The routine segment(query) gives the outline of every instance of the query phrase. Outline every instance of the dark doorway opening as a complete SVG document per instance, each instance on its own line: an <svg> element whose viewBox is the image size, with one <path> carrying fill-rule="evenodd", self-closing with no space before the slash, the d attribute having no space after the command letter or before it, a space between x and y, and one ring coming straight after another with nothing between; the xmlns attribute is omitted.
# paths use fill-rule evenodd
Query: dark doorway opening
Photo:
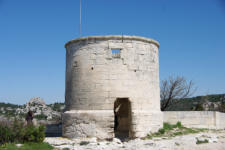
<svg viewBox="0 0 225 150"><path fill-rule="evenodd" d="M129 134L131 133L131 106L130 102L128 98L117 98L114 104L114 129L115 137L120 139L122 140L126 140L124 139L129 138Z"/></svg>

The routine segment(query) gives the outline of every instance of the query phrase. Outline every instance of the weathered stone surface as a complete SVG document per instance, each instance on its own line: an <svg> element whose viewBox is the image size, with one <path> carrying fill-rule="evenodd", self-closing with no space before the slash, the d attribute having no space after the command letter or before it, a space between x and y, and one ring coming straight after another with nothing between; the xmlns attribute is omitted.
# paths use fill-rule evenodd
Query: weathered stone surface
<svg viewBox="0 0 225 150"><path fill-rule="evenodd" d="M112 138L114 137L114 104L117 99L129 101L129 117L124 121L129 121L129 137L140 137L144 136L148 133L157 131L162 125L163 116L160 110L160 92L159 85L158 42L151 39L134 36L97 36L76 39L69 42L65 45L66 49L66 111L63 115L63 136L72 138L75 137L85 137ZM120 49L120 53L116 55L111 51L114 49ZM121 116L118 120L122 121ZM128 123L122 123L125 125Z"/></svg>

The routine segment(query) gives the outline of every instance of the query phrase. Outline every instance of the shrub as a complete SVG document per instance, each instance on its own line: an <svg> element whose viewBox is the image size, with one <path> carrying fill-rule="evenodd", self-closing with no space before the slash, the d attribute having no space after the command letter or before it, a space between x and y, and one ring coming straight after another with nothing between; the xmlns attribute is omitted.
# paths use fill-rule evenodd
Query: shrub
<svg viewBox="0 0 225 150"><path fill-rule="evenodd" d="M182 125L181 122L178 121L176 124L176 127L180 129L184 127Z"/></svg>
<svg viewBox="0 0 225 150"><path fill-rule="evenodd" d="M175 128L178 128L181 129L185 127L180 123L182 122L178 122L175 124L170 124L165 122L163 125L163 129L166 129L164 130L169 131Z"/></svg>
<svg viewBox="0 0 225 150"><path fill-rule="evenodd" d="M32 125L28 126L25 128L25 133L23 139L24 142L43 142L43 141L45 137L45 127L42 125L41 125L38 127L36 127Z"/></svg>
<svg viewBox="0 0 225 150"><path fill-rule="evenodd" d="M158 132L161 134L164 134L165 133L165 129L161 128L161 130L160 128Z"/></svg>
<svg viewBox="0 0 225 150"><path fill-rule="evenodd" d="M12 142L12 137L13 133L12 132L9 128L10 127L4 126L0 126L0 145L7 142Z"/></svg>
<svg viewBox="0 0 225 150"><path fill-rule="evenodd" d="M164 122L166 123L163 123L163 129L168 130L166 131L171 130L174 128L174 127L175 126L168 123Z"/></svg>
<svg viewBox="0 0 225 150"><path fill-rule="evenodd" d="M196 106L195 111L204 111L204 109L202 105L203 104L198 103Z"/></svg>
<svg viewBox="0 0 225 150"><path fill-rule="evenodd" d="M199 140L197 137L196 140L197 138L196 144L201 144L208 143L210 142L206 139L202 140Z"/></svg>
<svg viewBox="0 0 225 150"><path fill-rule="evenodd" d="M26 126L23 122L15 119L13 122L6 121L4 122L0 122L0 144L18 142L22 142L20 143L29 142L43 142L45 135L45 127L42 125L38 127L37 127L33 125Z"/></svg>
<svg viewBox="0 0 225 150"><path fill-rule="evenodd" d="M17 131L15 133L14 131L16 130L13 130L14 126L14 124L8 120L2 120L0 123L0 144L2 144L8 142L13 142L13 140L16 135ZM15 120L14 123L17 123Z"/></svg>
<svg viewBox="0 0 225 150"><path fill-rule="evenodd" d="M80 143L81 147L83 145L88 145L90 143L87 141L81 141Z"/></svg>

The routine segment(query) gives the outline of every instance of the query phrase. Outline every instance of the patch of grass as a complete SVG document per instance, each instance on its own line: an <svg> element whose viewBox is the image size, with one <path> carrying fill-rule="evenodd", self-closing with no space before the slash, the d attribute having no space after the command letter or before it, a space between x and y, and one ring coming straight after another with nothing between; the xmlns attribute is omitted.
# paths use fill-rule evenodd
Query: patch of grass
<svg viewBox="0 0 225 150"><path fill-rule="evenodd" d="M71 150L68 148L64 148L61 150Z"/></svg>
<svg viewBox="0 0 225 150"><path fill-rule="evenodd" d="M87 141L81 141L80 143L81 147L83 145L88 145L90 143Z"/></svg>
<svg viewBox="0 0 225 150"><path fill-rule="evenodd" d="M21 147L17 147L15 143L8 143L0 146L0 150L53 150L54 148L50 145L48 143L44 143L44 142L42 143L24 143Z"/></svg>
<svg viewBox="0 0 225 150"><path fill-rule="evenodd" d="M183 135L183 132L179 131L178 132L174 132L173 135L174 136L175 136Z"/></svg>
<svg viewBox="0 0 225 150"><path fill-rule="evenodd" d="M166 123L163 123L163 128L166 130L172 130L174 127L175 126L168 123L164 122Z"/></svg>
<svg viewBox="0 0 225 150"><path fill-rule="evenodd" d="M184 134L192 134L201 132L202 131L198 129L186 128L185 129Z"/></svg>
<svg viewBox="0 0 225 150"><path fill-rule="evenodd" d="M202 140L199 140L197 137L196 140L197 138L196 144L201 144L208 143L210 142L206 139Z"/></svg>
<svg viewBox="0 0 225 150"><path fill-rule="evenodd" d="M182 122L178 122L175 124L170 124L165 122L164 124L163 122L163 128L165 131L169 131L174 129L175 128L180 128L178 129L186 128L180 123Z"/></svg>
<svg viewBox="0 0 225 150"><path fill-rule="evenodd" d="M159 129L158 132L149 134L144 138L142 139L152 139L154 137L173 137L183 135L197 133L206 131L208 129L196 129L184 127L181 123L182 122L177 122L176 124L172 124L166 123L163 124L163 128Z"/></svg>

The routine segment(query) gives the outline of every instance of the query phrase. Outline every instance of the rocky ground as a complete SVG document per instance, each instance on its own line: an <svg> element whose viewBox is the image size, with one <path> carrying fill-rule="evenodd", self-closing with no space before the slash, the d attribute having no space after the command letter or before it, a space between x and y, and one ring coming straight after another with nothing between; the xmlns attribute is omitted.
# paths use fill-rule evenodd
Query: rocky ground
<svg viewBox="0 0 225 150"><path fill-rule="evenodd" d="M195 134L190 134L181 136L171 137L173 138L168 137L164 137L142 140L144 139L135 139L124 142L122 142L118 139L115 138L111 141L99 141L95 138L83 139L69 139L60 137L54 138L46 138L45 141L46 142L52 145L57 149L61 149L65 148L73 150L128 150L225 150L225 130L215 131L211 130L206 132Z"/></svg>

